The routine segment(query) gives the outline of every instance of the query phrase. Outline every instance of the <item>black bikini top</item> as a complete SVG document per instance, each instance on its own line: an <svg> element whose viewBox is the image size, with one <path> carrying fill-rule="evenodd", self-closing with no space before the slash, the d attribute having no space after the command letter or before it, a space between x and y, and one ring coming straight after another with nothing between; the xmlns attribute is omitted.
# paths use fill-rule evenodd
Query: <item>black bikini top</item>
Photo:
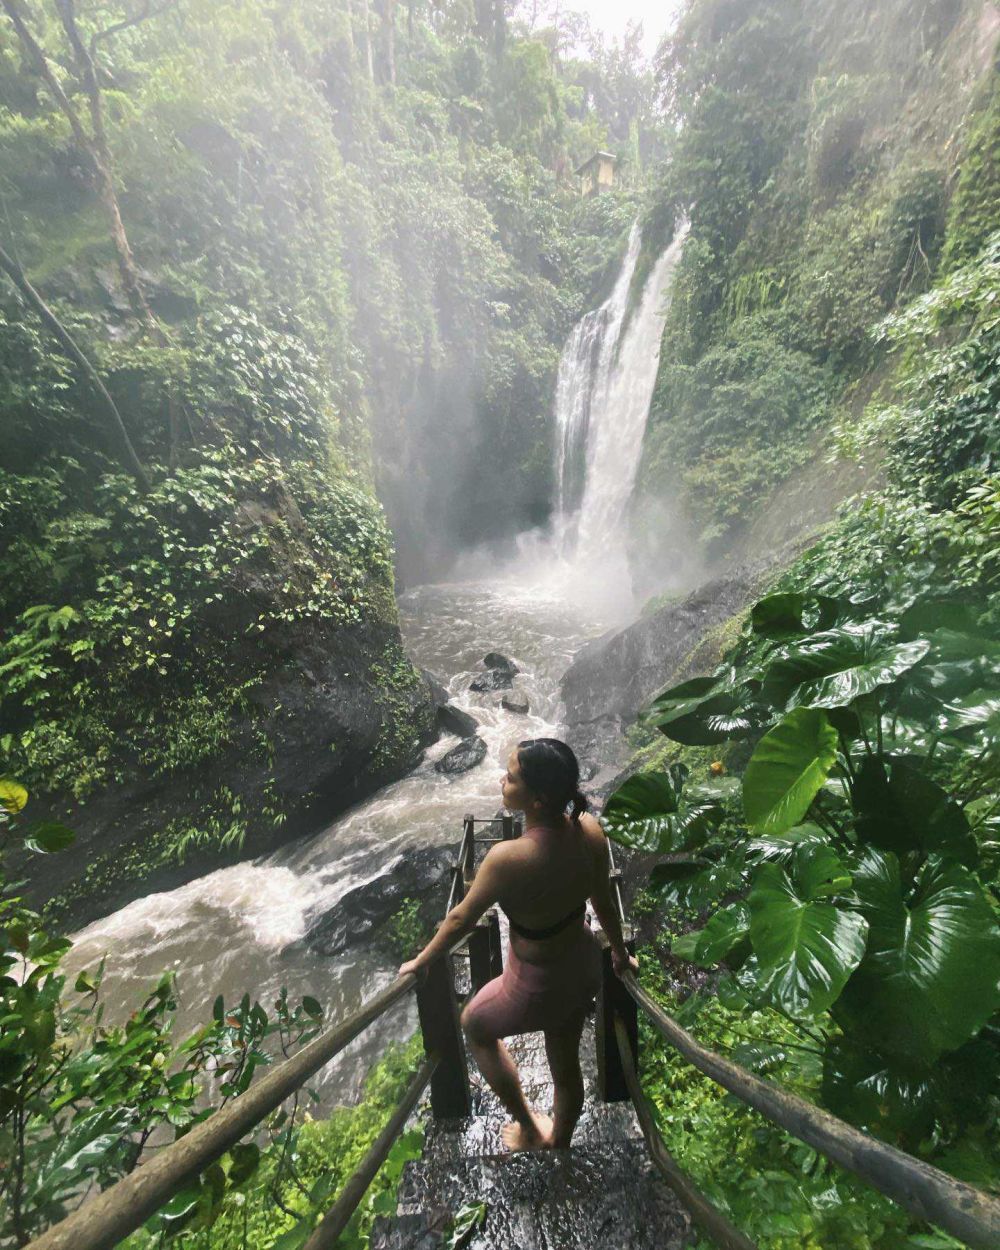
<svg viewBox="0 0 1000 1250"><path fill-rule="evenodd" d="M566 928L576 920L582 918L586 912L586 900L584 900L567 915L555 923L540 929L531 929L517 923L506 913L511 930L519 936L531 940L540 940L554 936Z"/></svg>

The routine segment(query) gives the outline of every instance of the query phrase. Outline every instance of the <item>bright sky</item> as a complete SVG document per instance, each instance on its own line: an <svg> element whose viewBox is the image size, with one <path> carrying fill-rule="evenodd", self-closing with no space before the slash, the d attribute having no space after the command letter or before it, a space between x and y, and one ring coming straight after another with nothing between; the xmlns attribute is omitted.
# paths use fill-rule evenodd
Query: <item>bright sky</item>
<svg viewBox="0 0 1000 1250"><path fill-rule="evenodd" d="M624 34L629 21L641 20L643 24L643 43L647 56L652 56L661 37L671 26L683 0L567 0L566 7L587 13L594 27L611 36L619 37Z"/></svg>

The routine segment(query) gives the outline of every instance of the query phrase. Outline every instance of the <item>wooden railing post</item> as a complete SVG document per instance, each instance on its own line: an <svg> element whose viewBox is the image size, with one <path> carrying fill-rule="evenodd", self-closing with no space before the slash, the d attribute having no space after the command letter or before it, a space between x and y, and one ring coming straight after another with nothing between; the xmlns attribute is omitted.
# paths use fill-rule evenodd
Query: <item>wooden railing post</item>
<svg viewBox="0 0 1000 1250"><path fill-rule="evenodd" d="M495 909L490 909L480 920L469 937L470 975L473 992L477 992L489 981L503 972L502 961L501 939L498 916Z"/></svg>
<svg viewBox="0 0 1000 1250"><path fill-rule="evenodd" d="M431 1079L431 1107L436 1119L456 1119L470 1116L472 1111L467 1062L459 1014L459 1006L455 990L451 954L445 954L429 965L425 979L417 987L418 1014L426 1054L436 1053L441 1059Z"/></svg>
<svg viewBox="0 0 1000 1250"><path fill-rule="evenodd" d="M490 961L490 980L503 974L503 957L502 934L497 912L494 907L488 914L489 953Z"/></svg>
<svg viewBox="0 0 1000 1250"><path fill-rule="evenodd" d="M515 837L514 818L512 815L504 814L501 819L502 840L510 840Z"/></svg>
<svg viewBox="0 0 1000 1250"><path fill-rule="evenodd" d="M615 1031L616 1012L623 1023L633 1054L638 1062L638 1025L636 1004L613 969L610 945L602 933L602 971L600 988L597 997L595 1031L598 1097L605 1102L626 1101L629 1097L624 1066ZM635 942L631 930L625 930L626 946L630 953L634 953Z"/></svg>

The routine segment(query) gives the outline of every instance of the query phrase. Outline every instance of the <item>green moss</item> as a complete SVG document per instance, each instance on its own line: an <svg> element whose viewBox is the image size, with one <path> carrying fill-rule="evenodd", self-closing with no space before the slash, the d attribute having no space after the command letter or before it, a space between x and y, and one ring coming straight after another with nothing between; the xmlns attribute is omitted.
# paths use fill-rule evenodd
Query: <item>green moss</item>
<svg viewBox="0 0 1000 1250"><path fill-rule="evenodd" d="M949 208L944 255L945 269L950 270L975 257L998 226L998 205L1000 201L1000 70L995 70L984 89L981 104L968 130L959 163L959 179Z"/></svg>

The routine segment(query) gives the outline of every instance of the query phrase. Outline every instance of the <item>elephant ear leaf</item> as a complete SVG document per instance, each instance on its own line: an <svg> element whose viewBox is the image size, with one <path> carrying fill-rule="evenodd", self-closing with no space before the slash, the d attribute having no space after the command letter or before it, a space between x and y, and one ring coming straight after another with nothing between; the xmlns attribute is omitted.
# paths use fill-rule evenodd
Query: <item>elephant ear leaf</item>
<svg viewBox="0 0 1000 1250"><path fill-rule="evenodd" d="M715 913L703 929L693 931L673 943L671 953L707 968L715 967L749 932L749 909L746 902L740 901L730 906L721 908Z"/></svg>
<svg viewBox="0 0 1000 1250"><path fill-rule="evenodd" d="M769 638L790 638L817 629L827 629L837 621L841 614L841 606L836 599L821 595L808 595L801 592L780 592L765 597L754 604L751 610L751 626L754 633Z"/></svg>
<svg viewBox="0 0 1000 1250"><path fill-rule="evenodd" d="M950 855L969 866L974 866L978 857L978 850L966 816L960 805L929 777L904 759L890 759L886 768L876 758L866 758L858 771L854 791L857 813L856 828L861 845L873 846L900 854L920 849L925 854L936 852Z"/></svg>
<svg viewBox="0 0 1000 1250"><path fill-rule="evenodd" d="M827 847L806 844L796 852L791 874L777 864L767 864L756 874L749 898L750 938L756 959L752 967L757 997L792 1016L810 1016L826 1010L835 1002L864 955L868 924L862 916L825 901L826 895L851 883L835 854Z"/></svg>
<svg viewBox="0 0 1000 1250"><path fill-rule="evenodd" d="M762 834L782 834L800 822L834 766L837 756L838 736L822 709L796 708L759 741L747 767L742 788L746 818L755 832Z"/></svg>
<svg viewBox="0 0 1000 1250"><path fill-rule="evenodd" d="M661 693L643 715L643 723L659 729L668 738L686 745L715 745L752 734L760 728L759 715L743 706L750 698L749 690L731 688L724 678L701 677L692 679Z"/></svg>
<svg viewBox="0 0 1000 1250"><path fill-rule="evenodd" d="M681 806L678 785L684 779L679 775L660 772L639 773L627 780L609 799L602 813L603 824L609 838L630 848L647 852L666 853L690 848L700 843L720 814L719 806L710 802Z"/></svg>
<svg viewBox="0 0 1000 1250"><path fill-rule="evenodd" d="M972 1038L1000 1006L1000 926L984 893L967 869L951 860L932 859L924 866L913 898L904 895L897 857L871 849L854 871L854 885L861 911L871 926L867 954L833 1010L838 1021L877 1050L901 1061L929 1065Z"/></svg>
<svg viewBox="0 0 1000 1250"><path fill-rule="evenodd" d="M876 1135L896 1143L901 1133L919 1142L933 1127L935 1105L942 1092L936 1088L934 1071L898 1064L870 1050L856 1051L844 1042L832 1041L827 1044L823 1060L822 1090L825 1105L836 1114Z"/></svg>
<svg viewBox="0 0 1000 1250"><path fill-rule="evenodd" d="M763 687L763 698L777 707L839 707L890 684L914 667L930 650L931 643L925 638L902 643L892 639L892 625L876 620L836 627L783 647L771 657Z"/></svg>

